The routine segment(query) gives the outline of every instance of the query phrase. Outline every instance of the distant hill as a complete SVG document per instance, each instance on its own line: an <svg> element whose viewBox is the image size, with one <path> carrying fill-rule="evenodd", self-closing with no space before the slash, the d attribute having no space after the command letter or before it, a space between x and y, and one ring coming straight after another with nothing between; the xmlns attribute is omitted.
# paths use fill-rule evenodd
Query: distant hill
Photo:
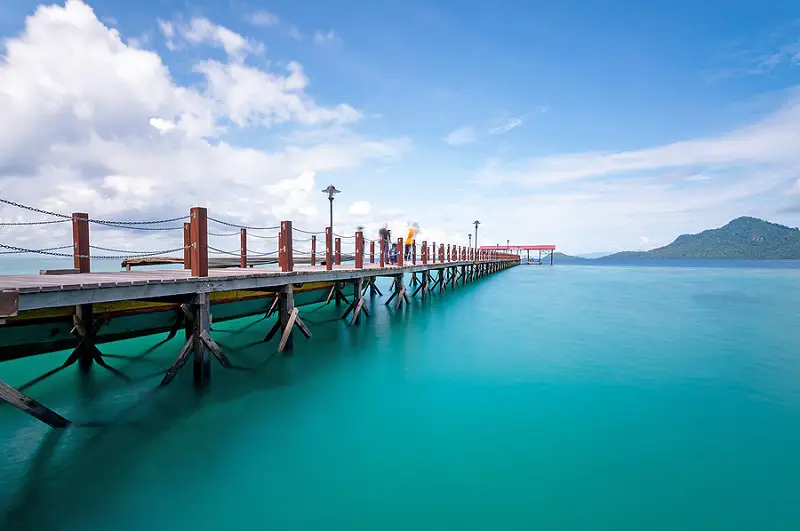
<svg viewBox="0 0 800 531"><path fill-rule="evenodd" d="M800 230L750 217L739 217L720 228L707 230L697 234L688 234L682 235L668 245L648 251L627 251L613 254L597 259L603 261L609 260L702 258L713 259L800 259Z"/></svg>

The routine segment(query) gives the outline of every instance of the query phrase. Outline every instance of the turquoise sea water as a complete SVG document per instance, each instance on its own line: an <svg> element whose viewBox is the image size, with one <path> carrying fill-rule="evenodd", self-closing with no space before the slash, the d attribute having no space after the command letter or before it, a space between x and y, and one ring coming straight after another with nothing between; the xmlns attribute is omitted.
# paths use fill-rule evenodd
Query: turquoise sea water
<svg viewBox="0 0 800 531"><path fill-rule="evenodd" d="M108 426L53 431L8 406L0 406L0 529L116 530L379 530L800 530L800 362L799 335L800 270L787 268L567 266L520 266L399 311L372 303L373 318L352 329L337 320L341 308L303 309L314 340L297 337L292 357L271 356L275 346L258 343L272 323L249 319L215 325L214 335L234 362L254 370L226 370L213 365L211 387L199 394L193 389L190 365L169 387L156 393L157 373L171 363L181 345L177 339L138 359L107 359L138 381L130 386L97 366L87 378L71 368L29 389L31 395L75 421L109 421ZM0 365L0 379L17 386L62 362L65 352ZM149 337L101 347L108 354L138 357L161 338Z"/></svg>

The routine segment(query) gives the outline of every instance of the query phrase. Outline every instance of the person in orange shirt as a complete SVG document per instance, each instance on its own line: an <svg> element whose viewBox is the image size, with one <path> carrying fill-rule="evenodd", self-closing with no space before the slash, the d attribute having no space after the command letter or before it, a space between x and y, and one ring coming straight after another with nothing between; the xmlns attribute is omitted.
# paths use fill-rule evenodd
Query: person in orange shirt
<svg viewBox="0 0 800 531"><path fill-rule="evenodd" d="M417 222L414 222L409 229L408 234L404 242L405 248L405 260L410 260L412 255L413 246L415 242L415 239L419 232L419 226Z"/></svg>

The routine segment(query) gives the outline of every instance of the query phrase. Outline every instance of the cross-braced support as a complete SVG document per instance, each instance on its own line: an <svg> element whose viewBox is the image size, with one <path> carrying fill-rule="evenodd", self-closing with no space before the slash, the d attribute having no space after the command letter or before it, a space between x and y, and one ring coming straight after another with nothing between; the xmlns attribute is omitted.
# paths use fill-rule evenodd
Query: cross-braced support
<svg viewBox="0 0 800 531"><path fill-rule="evenodd" d="M71 333L79 339L78 344L68 358L59 366L26 383L20 387L20 392L78 362L81 372L85 373L89 371L93 362L108 370L125 381L130 383L130 378L119 370L112 367L105 362L102 354L95 344L97 334L109 320L102 318L97 320L93 320L92 304L77 306L73 319L73 327Z"/></svg>
<svg viewBox="0 0 800 531"><path fill-rule="evenodd" d="M297 327L300 331L308 340L313 335L299 316L299 309L294 305L293 290L293 286L290 284L281 289L279 296L279 315L276 322L265 337L264 342L270 341L278 331L282 331L280 339L277 348L278 352L290 351L293 350L293 333L294 327Z"/></svg>
<svg viewBox="0 0 800 531"><path fill-rule="evenodd" d="M393 284L394 290L392 294L386 302L385 305L389 305L394 299L397 299L396 308L400 308L404 302L410 302L409 299L403 279L403 275L402 274L395 277L395 280Z"/></svg>
<svg viewBox="0 0 800 531"><path fill-rule="evenodd" d="M427 294L430 278L429 271L423 271L421 274L421 280L416 290L412 293L412 298L417 295L417 293L421 292L421 297L424 301Z"/></svg>
<svg viewBox="0 0 800 531"><path fill-rule="evenodd" d="M364 290L362 287L364 283L363 279L359 278L354 280L353 285L354 286L353 293L354 300L348 307L342 317L344 321L352 311L353 315L349 325L358 324L362 312L366 317L370 317L369 310L365 305Z"/></svg>
<svg viewBox="0 0 800 531"><path fill-rule="evenodd" d="M186 315L187 319L191 326L187 326L187 340L174 363L167 371L159 386L166 386L173 380L192 355L193 357L194 381L196 386L205 386L210 380L210 359L212 354L224 368L231 368L232 364L216 342L212 339L209 333L210 327L210 302L208 293L201 293L195 295L191 303L182 306Z"/></svg>

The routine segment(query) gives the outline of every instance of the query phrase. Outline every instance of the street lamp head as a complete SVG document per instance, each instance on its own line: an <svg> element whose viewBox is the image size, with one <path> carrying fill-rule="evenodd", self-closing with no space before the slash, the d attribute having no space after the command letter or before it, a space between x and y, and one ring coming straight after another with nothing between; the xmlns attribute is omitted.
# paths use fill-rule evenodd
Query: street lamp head
<svg viewBox="0 0 800 531"><path fill-rule="evenodd" d="M480 223L477 219L476 222L475 220L473 224L476 226L476 229L479 224L480 226Z"/></svg>
<svg viewBox="0 0 800 531"><path fill-rule="evenodd" d="M335 186L331 184L327 188L322 190L323 193L327 193L328 195L328 199L332 201L334 199L334 195L338 193L340 193L340 191L335 188Z"/></svg>

